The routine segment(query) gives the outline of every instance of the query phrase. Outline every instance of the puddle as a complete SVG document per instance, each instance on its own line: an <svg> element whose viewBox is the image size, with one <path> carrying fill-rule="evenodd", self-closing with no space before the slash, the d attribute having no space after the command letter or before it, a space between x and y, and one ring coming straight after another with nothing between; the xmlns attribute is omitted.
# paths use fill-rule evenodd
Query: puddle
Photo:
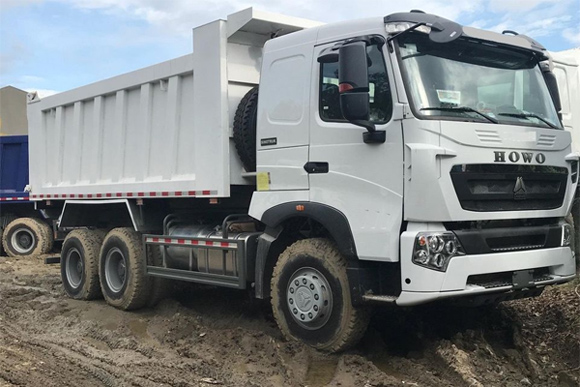
<svg viewBox="0 0 580 387"><path fill-rule="evenodd" d="M151 340L151 336L148 334L147 329L147 323L141 320L130 320L128 324L128 326L133 335L137 338L146 341Z"/></svg>

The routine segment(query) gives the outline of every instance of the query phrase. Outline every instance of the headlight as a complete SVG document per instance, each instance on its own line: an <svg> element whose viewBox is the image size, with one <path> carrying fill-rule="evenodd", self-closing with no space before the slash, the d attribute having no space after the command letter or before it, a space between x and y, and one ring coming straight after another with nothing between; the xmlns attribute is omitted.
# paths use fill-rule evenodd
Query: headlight
<svg viewBox="0 0 580 387"><path fill-rule="evenodd" d="M435 233L419 233L416 237L412 260L415 264L439 271L446 271L449 262L454 256L463 255L466 253L454 233L450 232L437 232Z"/></svg>
<svg viewBox="0 0 580 387"><path fill-rule="evenodd" d="M561 246L570 246L572 237L572 230L573 230L571 225L567 223L563 223L565 224L562 224L562 229Z"/></svg>

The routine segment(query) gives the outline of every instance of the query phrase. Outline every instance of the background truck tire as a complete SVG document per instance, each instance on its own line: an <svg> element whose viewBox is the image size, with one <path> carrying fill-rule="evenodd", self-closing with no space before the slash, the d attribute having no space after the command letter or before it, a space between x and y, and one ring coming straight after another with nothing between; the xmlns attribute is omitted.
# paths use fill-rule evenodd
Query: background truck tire
<svg viewBox="0 0 580 387"><path fill-rule="evenodd" d="M9 223L16 219L18 217L11 214L4 214L0 213L0 256L4 256L7 255L4 249L2 241L4 235L4 231Z"/></svg>
<svg viewBox="0 0 580 387"><path fill-rule="evenodd" d="M50 252L54 243L52 231L49 225L41 220L33 218L18 218L9 223L4 230L2 237L2 244L7 255L12 257L45 254Z"/></svg>
<svg viewBox="0 0 580 387"><path fill-rule="evenodd" d="M123 310L133 310L143 307L149 299L149 280L146 276L141 235L130 228L115 228L106 235L100 251L99 264L99 278L102 293L108 304Z"/></svg>
<svg viewBox="0 0 580 387"><path fill-rule="evenodd" d="M254 87L249 91L245 95L240 102L236 110L233 126L233 138L238 154L247 172L254 172L256 169L256 133L257 113L258 91L258 87Z"/></svg>
<svg viewBox="0 0 580 387"><path fill-rule="evenodd" d="M64 288L67 294L72 298L82 300L91 300L101 297L98 266L100 249L105 235L103 231L80 229L71 231L67 236L63 244L61 255L61 276Z"/></svg>
<svg viewBox="0 0 580 387"><path fill-rule="evenodd" d="M294 243L281 254L274 269L271 285L273 313L279 327L288 340L300 340L317 349L330 352L338 352L349 348L358 342L366 330L370 315L370 310L352 306L346 270L347 263L334 244L325 239L306 239Z"/></svg>

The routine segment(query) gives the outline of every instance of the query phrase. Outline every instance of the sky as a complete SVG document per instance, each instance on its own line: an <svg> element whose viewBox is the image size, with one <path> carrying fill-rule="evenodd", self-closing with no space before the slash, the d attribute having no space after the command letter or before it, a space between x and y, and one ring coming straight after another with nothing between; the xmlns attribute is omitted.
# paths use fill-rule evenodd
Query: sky
<svg viewBox="0 0 580 387"><path fill-rule="evenodd" d="M240 0L0 0L0 88L9 85L29 91L38 90L41 97L68 90L192 52L192 28L249 7L328 23L351 19L386 15L391 13L418 9L456 21L461 24L500 32L507 29L526 34L539 41L550 51L560 51L580 46L580 0L339 0L331 1L309 0L256 0L252 2Z"/></svg>

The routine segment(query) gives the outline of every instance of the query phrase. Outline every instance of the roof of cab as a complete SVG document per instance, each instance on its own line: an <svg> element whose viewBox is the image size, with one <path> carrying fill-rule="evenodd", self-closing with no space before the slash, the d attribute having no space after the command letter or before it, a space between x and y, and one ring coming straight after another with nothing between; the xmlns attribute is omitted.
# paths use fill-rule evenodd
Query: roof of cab
<svg viewBox="0 0 580 387"><path fill-rule="evenodd" d="M525 35L503 34L462 25L447 19L438 16L417 11L397 13L382 17L377 17L348 21L343 21L316 26L282 36L268 42L269 49L273 50L284 47L303 44L307 42L315 42L315 44L324 44L349 38L358 35L375 34L384 28L385 23L396 22L405 22L416 23L423 22L429 25L453 25L459 27L462 36L488 42L532 51L539 55L541 59L547 59L547 51L540 43Z"/></svg>

